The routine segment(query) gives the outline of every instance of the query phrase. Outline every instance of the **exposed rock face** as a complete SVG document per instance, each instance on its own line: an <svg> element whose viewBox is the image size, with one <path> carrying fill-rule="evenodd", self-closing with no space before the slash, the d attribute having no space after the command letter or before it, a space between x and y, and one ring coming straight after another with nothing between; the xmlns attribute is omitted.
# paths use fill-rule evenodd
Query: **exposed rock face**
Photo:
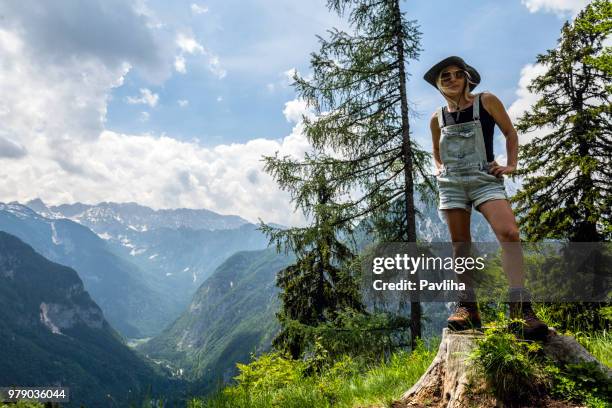
<svg viewBox="0 0 612 408"><path fill-rule="evenodd" d="M421 378L397 401L392 404L393 408L414 408L435 407L439 408L490 407L504 406L493 395L489 389L484 378L477 373L467 360L468 355L477 345L477 340L485 336L480 332L470 330L459 332L454 332L444 329L442 338L437 355ZM543 343L543 352L559 364L587 362L597 362L603 372L612 378L612 371L600 363L579 344L573 337L558 335L554 330L550 330L548 337ZM538 406L545 407L575 407L576 405L555 401L547 398Z"/></svg>
<svg viewBox="0 0 612 408"><path fill-rule="evenodd" d="M85 308L74 305L71 307L66 305L54 303L48 303L42 302L40 305L40 318L41 322L50 329L53 334L62 334L60 329L68 329L82 323L90 328L100 329L103 327L104 319L100 309L93 307L89 307Z"/></svg>
<svg viewBox="0 0 612 408"><path fill-rule="evenodd" d="M0 229L19 238L33 247L39 254L52 261L74 268L83 282L87 291L104 312L106 319L125 336L133 336L150 335L158 332L180 312L177 302L171 299L156 286L146 280L142 269L119 256L108 243L86 227L70 220L44 217L27 207L16 203L6 204L0 203ZM20 279L15 273L19 268L12 264L16 260L10 259L11 253L0 254L0 277ZM35 304L38 316L39 304Z"/></svg>
<svg viewBox="0 0 612 408"><path fill-rule="evenodd" d="M124 344L117 332L106 321L100 308L91 298L75 270L46 259L16 237L0 230L0 384L42 384L70 387L70 403L66 406L98 406L111 395L116 406L129 406L153 389L159 390L167 382L154 367L150 366Z"/></svg>

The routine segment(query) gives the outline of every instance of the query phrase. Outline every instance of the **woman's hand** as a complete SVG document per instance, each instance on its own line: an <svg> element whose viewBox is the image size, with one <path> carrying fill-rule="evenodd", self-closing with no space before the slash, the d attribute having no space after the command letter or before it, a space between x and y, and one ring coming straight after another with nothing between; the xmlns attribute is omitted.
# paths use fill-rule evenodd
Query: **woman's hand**
<svg viewBox="0 0 612 408"><path fill-rule="evenodd" d="M502 175L506 174L510 174L516 170L516 166L511 165L507 166L503 166L499 165L496 161L493 161L489 163L489 173L497 177L502 177Z"/></svg>

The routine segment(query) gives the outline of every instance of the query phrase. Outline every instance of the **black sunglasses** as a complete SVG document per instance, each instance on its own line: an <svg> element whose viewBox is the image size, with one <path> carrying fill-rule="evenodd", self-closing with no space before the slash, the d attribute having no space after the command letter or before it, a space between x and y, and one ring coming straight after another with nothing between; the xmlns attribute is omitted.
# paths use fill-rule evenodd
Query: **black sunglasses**
<svg viewBox="0 0 612 408"><path fill-rule="evenodd" d="M453 75L455 79L463 79L467 76L466 75L465 71L461 70L456 70L458 71L449 71L442 73L440 77L442 82L446 82L450 81L453 77Z"/></svg>

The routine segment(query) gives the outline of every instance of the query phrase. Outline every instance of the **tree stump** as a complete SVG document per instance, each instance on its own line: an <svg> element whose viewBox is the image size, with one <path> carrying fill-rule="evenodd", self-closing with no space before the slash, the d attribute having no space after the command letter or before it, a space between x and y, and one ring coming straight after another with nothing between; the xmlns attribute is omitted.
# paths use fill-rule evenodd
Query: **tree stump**
<svg viewBox="0 0 612 408"><path fill-rule="evenodd" d="M411 408L434 407L444 408L487 407L496 407L503 406L496 399L490 391L483 376L477 372L466 358L477 345L477 339L485 337L482 332L475 330L469 330L457 332L444 329L442 338L437 355L421 378L397 401L392 404L393 408ZM542 344L544 353L551 358L561 364L587 362L596 362L604 373L611 379L612 372L609 368L600 363L579 344L573 337L560 335L551 329L546 339ZM576 405L551 400L544 402L542 407L576 407Z"/></svg>

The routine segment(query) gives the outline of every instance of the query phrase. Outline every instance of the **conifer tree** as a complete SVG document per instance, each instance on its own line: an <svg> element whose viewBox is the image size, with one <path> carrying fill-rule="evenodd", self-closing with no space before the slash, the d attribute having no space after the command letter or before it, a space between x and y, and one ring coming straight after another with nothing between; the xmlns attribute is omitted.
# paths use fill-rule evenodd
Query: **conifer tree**
<svg viewBox="0 0 612 408"><path fill-rule="evenodd" d="M524 176L522 187L513 198L522 228L528 240L559 239L575 242L607 242L612 238L611 212L612 206L612 47L604 45L612 32L612 2L605 0L596 0L579 13L573 22L564 24L557 47L537 57L537 62L546 66L546 72L533 80L528 89L540 97L536 104L520 118L517 128L521 133L539 129L544 132L522 147L517 175ZM577 331L609 329L609 323L600 312L608 303L587 302L549 304L549 313L560 325L560 329ZM596 269L605 263L606 251L593 251L588 265L579 267L574 271L584 278L585 267L594 271L593 282L582 282L583 285L601 286L608 279ZM567 265L572 265L578 249L568 245L564 257Z"/></svg>
<svg viewBox="0 0 612 408"><path fill-rule="evenodd" d="M338 205L334 200L334 190L321 168L309 178L308 185L317 187L307 192L302 183L296 180L297 187L302 186L302 200L299 201L302 211L314 220L309 227L284 229L276 228L263 224L261 229L279 249L283 248L295 254L297 259L296 263L279 272L277 276L277 285L281 290L281 310L276 314L282 328L273 341L273 346L278 350L289 352L293 358L298 358L308 345L307 333L303 330L305 326L315 327L321 323L333 321L339 312L350 310L362 313L364 308L361 302L357 279L346 266L355 258L350 248L340 240L339 234L350 235L351 231L337 225L334 220L338 215Z"/></svg>
<svg viewBox="0 0 612 408"><path fill-rule="evenodd" d="M418 57L420 36L416 22L407 20L400 8L399 0L328 0L328 8L347 18L354 32L348 33L335 28L328 31L328 38L319 37L320 50L311 54L312 76L302 77L296 74L294 78L297 92L315 112L315 118L304 117L305 133L317 154L301 162L287 157L267 157L267 166L282 188L289 190L299 204L313 187L307 180L314 168L323 168L338 195L344 194L341 206L337 206L336 224L345 225L367 218L372 224L372 231L380 241L416 242L416 210L414 200L415 189L427 198L434 187L428 173L430 155L422 150L411 137L406 86L408 61ZM413 343L421 334L421 310L419 302L411 302L411 327ZM296 186L296 179L304 182Z"/></svg>
<svg viewBox="0 0 612 408"><path fill-rule="evenodd" d="M533 80L528 89L540 98L534 106L519 119L517 128L521 133L543 128L545 134L536 137L521 148L519 169L516 174L524 177L521 189L514 197L522 230L530 241L548 238L566 239L579 242L592 242L609 241L612 236L611 214L612 208L612 106L611 102L612 78L612 48L603 44L612 31L612 3L605 0L597 0L586 7L573 22L564 24L557 47L537 56L537 63L545 65L547 71Z"/></svg>

